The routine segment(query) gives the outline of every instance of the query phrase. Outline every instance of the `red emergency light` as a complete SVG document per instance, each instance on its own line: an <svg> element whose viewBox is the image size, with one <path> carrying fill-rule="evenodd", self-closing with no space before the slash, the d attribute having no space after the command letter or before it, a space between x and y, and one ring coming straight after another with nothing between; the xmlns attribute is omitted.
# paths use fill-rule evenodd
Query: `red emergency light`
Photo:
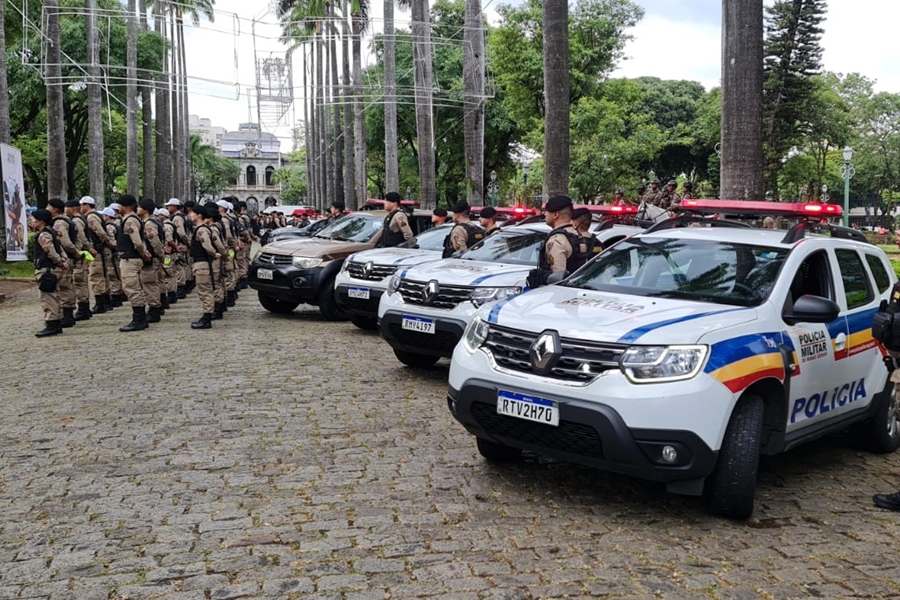
<svg viewBox="0 0 900 600"><path fill-rule="evenodd" d="M697 199L682 200L677 210L688 212L712 214L774 215L793 217L816 217L823 218L838 217L844 214L840 205L816 203L789 203L758 201Z"/></svg>
<svg viewBox="0 0 900 600"><path fill-rule="evenodd" d="M617 216L632 215L636 215L638 211L638 207L634 206L620 205L578 205L574 208L586 208L590 213L600 215L612 215Z"/></svg>

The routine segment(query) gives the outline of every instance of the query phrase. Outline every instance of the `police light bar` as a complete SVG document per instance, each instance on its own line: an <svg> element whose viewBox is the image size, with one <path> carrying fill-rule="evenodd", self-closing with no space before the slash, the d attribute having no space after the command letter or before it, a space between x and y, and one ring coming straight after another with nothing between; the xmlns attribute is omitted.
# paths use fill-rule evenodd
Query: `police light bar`
<svg viewBox="0 0 900 600"><path fill-rule="evenodd" d="M521 206L513 206L511 207L508 206L504 207L496 207L496 213L513 218L525 218L525 217L537 214L536 210L532 208Z"/></svg>
<svg viewBox="0 0 900 600"><path fill-rule="evenodd" d="M790 217L810 217L825 218L838 217L844 214L840 205L816 203L788 203L761 201L727 200L697 199L681 200L679 211L709 214L775 215Z"/></svg>
<svg viewBox="0 0 900 600"><path fill-rule="evenodd" d="M605 216L611 215L615 216L636 215L638 211L638 207L634 206L620 205L576 205L575 208L586 208L590 213Z"/></svg>

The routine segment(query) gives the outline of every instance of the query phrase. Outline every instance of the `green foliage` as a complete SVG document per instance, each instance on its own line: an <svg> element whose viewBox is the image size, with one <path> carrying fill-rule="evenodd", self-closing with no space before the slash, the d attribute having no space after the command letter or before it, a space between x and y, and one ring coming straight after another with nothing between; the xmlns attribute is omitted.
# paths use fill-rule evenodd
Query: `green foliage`
<svg viewBox="0 0 900 600"><path fill-rule="evenodd" d="M307 182L306 151L304 147L289 154L287 158L289 165L276 170L273 175L273 182L282 185L281 198L282 204L289 205L296 205L301 203L301 199L307 196Z"/></svg>
<svg viewBox="0 0 900 600"><path fill-rule="evenodd" d="M191 135L191 155L192 177L198 200L204 197L214 197L223 189L234 183L240 177L241 169L233 160L217 155L214 147L203 144L198 136Z"/></svg>

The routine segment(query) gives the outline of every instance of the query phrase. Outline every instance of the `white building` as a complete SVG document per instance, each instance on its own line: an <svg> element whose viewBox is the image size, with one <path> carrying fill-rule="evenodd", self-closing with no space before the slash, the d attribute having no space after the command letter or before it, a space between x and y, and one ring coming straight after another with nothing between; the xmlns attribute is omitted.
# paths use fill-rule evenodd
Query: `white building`
<svg viewBox="0 0 900 600"><path fill-rule="evenodd" d="M199 136L204 144L214 147L218 153L222 151L222 139L226 132L225 128L216 126L212 126L210 119L200 117L196 115L189 115L189 129L191 133Z"/></svg>

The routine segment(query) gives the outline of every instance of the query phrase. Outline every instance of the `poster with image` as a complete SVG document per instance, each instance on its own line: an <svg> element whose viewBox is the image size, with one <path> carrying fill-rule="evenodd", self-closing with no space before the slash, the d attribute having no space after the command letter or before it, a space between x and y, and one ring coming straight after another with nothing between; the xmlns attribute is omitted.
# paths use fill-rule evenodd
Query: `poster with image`
<svg viewBox="0 0 900 600"><path fill-rule="evenodd" d="M27 222L24 181L22 172L21 153L17 148L4 144L0 144L0 173L2 173L4 215L6 230L6 253L7 261L27 261Z"/></svg>

